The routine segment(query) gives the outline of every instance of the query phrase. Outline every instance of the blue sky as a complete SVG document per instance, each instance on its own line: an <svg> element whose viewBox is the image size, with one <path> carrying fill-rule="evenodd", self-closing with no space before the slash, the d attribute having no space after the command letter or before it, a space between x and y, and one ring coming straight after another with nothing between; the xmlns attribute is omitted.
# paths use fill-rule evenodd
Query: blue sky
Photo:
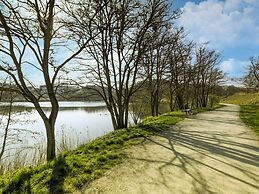
<svg viewBox="0 0 259 194"><path fill-rule="evenodd" d="M182 16L178 19L177 24L184 27L190 39L198 43L210 42L209 46L222 54L222 60L219 67L230 77L239 77L243 76L249 63L249 58L253 56L259 56L259 0L169 0L172 4L173 9L181 9L183 12ZM43 81L39 79L39 72L30 70L26 71L31 80L36 83L40 83ZM59 50L64 54L61 56L65 56L63 50ZM231 82L227 83L231 85Z"/></svg>
<svg viewBox="0 0 259 194"><path fill-rule="evenodd" d="M185 0L171 0L173 8L177 8L182 9L183 13L177 24L184 27L189 35L189 38L199 43L210 41L210 47L215 49L222 53L222 61L219 67L230 77L239 77L243 75L249 63L249 58L252 56L259 56L259 0Z"/></svg>

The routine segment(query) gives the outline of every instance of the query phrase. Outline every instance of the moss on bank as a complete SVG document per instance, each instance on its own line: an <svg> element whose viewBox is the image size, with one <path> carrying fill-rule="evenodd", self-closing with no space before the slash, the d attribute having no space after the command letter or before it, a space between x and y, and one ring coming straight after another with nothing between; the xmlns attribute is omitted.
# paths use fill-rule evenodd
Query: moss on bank
<svg viewBox="0 0 259 194"><path fill-rule="evenodd" d="M133 143L133 139L146 137L146 136L150 135L152 130L165 129L170 125L172 125L184 119L184 113L178 112L173 112L154 117L149 117L143 121L143 124L139 126L126 129L117 130L106 135L98 138L89 143L82 146L74 150L66 152L57 156L57 157L54 161L32 168L23 168L6 174L0 177L0 193L35 193L39 194L44 193L70 193L79 189L86 184L100 176L109 169L115 165L121 162L125 155L125 149L129 148Z"/></svg>

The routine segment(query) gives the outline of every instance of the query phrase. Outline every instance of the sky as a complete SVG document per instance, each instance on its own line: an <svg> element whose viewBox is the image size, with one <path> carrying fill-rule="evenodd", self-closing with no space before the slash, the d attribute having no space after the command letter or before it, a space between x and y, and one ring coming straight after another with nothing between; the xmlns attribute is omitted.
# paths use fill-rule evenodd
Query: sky
<svg viewBox="0 0 259 194"><path fill-rule="evenodd" d="M219 66L229 78L236 77L242 77L245 73L248 66L250 57L259 57L259 0L170 0L173 9L182 9L182 16L176 21L177 25L184 27L189 39L199 43L209 42L209 47L216 50L221 53L222 57L221 62ZM43 83L39 79L39 72L33 72L28 70L31 80L35 83ZM226 84L231 84L238 85L238 83L230 81Z"/></svg>
<svg viewBox="0 0 259 194"><path fill-rule="evenodd" d="M177 22L177 25L183 26L188 34L188 38L199 43L210 42L209 47L218 50L222 55L220 66L224 73L227 73L228 77L240 77L244 74L249 63L249 58L259 56L259 0L171 0L172 5L175 10L177 8L182 10L182 15Z"/></svg>

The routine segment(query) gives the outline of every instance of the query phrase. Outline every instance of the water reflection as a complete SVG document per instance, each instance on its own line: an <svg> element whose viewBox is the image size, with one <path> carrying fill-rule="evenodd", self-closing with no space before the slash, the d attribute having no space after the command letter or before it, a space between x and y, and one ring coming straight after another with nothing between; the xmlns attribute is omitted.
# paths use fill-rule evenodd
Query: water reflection
<svg viewBox="0 0 259 194"><path fill-rule="evenodd" d="M59 103L59 107L75 107L73 108L79 107L77 108L86 107L104 107L105 105L105 103L101 101L88 101L84 102L78 101L60 101ZM15 102L14 101L13 106L18 107L29 107L34 108L34 105L30 102ZM51 103L49 102L40 102L40 106L43 108L49 108L51 107ZM1 101L0 106L4 106L9 105L9 102L2 102Z"/></svg>
<svg viewBox="0 0 259 194"><path fill-rule="evenodd" d="M60 146L65 141L70 144L68 148L74 148L86 142L95 138L103 135L113 130L112 123L109 112L107 110L103 102L60 102L60 110L57 118L56 125L56 138L57 150L61 149ZM12 122L10 126L10 130L12 131L12 138L18 140L8 145L8 149L5 154L10 155L14 154L18 149L35 148L41 144L45 144L46 140L46 136L45 129L43 122L36 110L32 108L31 104L26 102L14 103L16 112L13 116ZM46 102L40 104L44 107L44 111L48 114L50 113L50 104ZM4 129L0 128L0 131L3 135L3 130ZM2 140L1 138L0 144Z"/></svg>

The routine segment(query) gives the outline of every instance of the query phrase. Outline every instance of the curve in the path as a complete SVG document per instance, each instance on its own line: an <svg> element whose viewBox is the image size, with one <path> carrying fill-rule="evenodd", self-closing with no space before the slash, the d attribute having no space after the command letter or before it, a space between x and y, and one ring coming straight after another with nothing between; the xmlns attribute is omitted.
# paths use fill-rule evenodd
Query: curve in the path
<svg viewBox="0 0 259 194"><path fill-rule="evenodd" d="M84 193L134 194L152 194L195 193L204 194L208 193L231 194L244 194L248 193L255 194L259 193L259 145L257 139L250 130L243 124L239 118L239 106L233 105L228 105L217 110L196 115L186 119L174 126L168 131L166 131L151 139L133 147L129 152L129 158L122 164L117 166L110 171L103 177L95 181L85 189Z"/></svg>

